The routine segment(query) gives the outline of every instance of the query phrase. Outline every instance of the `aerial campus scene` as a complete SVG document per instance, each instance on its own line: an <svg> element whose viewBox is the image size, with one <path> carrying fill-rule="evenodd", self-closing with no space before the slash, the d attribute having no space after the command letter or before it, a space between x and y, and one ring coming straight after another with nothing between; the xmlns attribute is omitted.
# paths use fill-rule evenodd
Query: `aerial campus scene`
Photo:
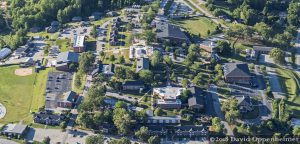
<svg viewBox="0 0 300 144"><path fill-rule="evenodd" d="M0 144L161 144L260 143L273 144L300 143L300 0L0 0Z"/></svg>

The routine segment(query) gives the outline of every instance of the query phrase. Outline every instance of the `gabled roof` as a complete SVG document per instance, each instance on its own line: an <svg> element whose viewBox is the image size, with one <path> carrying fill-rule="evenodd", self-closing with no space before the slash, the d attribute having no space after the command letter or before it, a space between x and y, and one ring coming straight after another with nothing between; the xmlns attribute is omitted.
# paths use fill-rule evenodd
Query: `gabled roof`
<svg viewBox="0 0 300 144"><path fill-rule="evenodd" d="M251 105L251 98L248 96L238 96L240 97L236 97L237 101L238 101L238 105Z"/></svg>
<svg viewBox="0 0 300 144"><path fill-rule="evenodd" d="M188 99L188 102L189 106L199 105L203 105L204 104L203 91L201 88L194 86L190 88L187 89L192 93L193 96L192 97Z"/></svg>
<svg viewBox="0 0 300 144"><path fill-rule="evenodd" d="M241 63L225 63L223 71L224 71L224 76L227 77L251 77L249 69L247 64Z"/></svg>
<svg viewBox="0 0 300 144"><path fill-rule="evenodd" d="M70 52L62 52L61 54L60 52L57 58L57 63L62 63L71 62L78 63L79 59L79 55L78 53Z"/></svg>
<svg viewBox="0 0 300 144"><path fill-rule="evenodd" d="M241 111L250 111L252 110L252 106L251 99L249 96L240 96L236 97L236 98L238 102L238 105Z"/></svg>
<svg viewBox="0 0 300 144"><path fill-rule="evenodd" d="M35 114L35 116L34 114L35 118L42 120L48 119L56 121L59 121L62 117L63 116L52 114Z"/></svg>
<svg viewBox="0 0 300 144"><path fill-rule="evenodd" d="M181 31L179 27L165 22L159 22L156 24L157 34L157 38L175 38L179 39L188 40L187 36Z"/></svg>
<svg viewBox="0 0 300 144"><path fill-rule="evenodd" d="M142 70L148 70L150 65L150 60L147 58L139 58L138 60L137 58L136 72L138 72Z"/></svg>
<svg viewBox="0 0 300 144"><path fill-rule="evenodd" d="M70 91L68 92L63 95L64 97L63 96L63 101L73 102L73 100L75 97L76 96L77 96L76 92L72 91Z"/></svg>

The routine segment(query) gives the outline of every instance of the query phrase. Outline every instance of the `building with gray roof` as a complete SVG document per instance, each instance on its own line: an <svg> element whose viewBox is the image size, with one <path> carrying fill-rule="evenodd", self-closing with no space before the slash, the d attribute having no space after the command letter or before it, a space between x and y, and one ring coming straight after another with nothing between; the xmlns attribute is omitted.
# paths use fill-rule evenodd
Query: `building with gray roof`
<svg viewBox="0 0 300 144"><path fill-rule="evenodd" d="M10 54L13 52L8 48L4 48L0 50L0 60L4 59L5 58Z"/></svg>
<svg viewBox="0 0 300 144"><path fill-rule="evenodd" d="M252 76L251 75L247 64L243 63L225 63L224 68L223 66L224 77L225 81L231 83L249 84L250 84Z"/></svg>
<svg viewBox="0 0 300 144"><path fill-rule="evenodd" d="M189 98L188 101L189 108L197 110L203 110L204 108L204 99L203 90L200 88L195 86L187 89L191 92L192 96L192 97Z"/></svg>
<svg viewBox="0 0 300 144"><path fill-rule="evenodd" d="M69 66L69 64L73 63L76 64L79 62L79 54L74 52L63 52L59 54L56 61L56 69L62 71L70 71Z"/></svg>
<svg viewBox="0 0 300 144"><path fill-rule="evenodd" d="M156 22L157 35L157 39L160 41L165 41L165 40L169 41L174 44L186 43L190 43L190 42L187 36L181 30L178 26L171 24L170 24L166 22L158 22L157 24Z"/></svg>
<svg viewBox="0 0 300 144"><path fill-rule="evenodd" d="M19 138L23 136L27 128L27 125L19 124L8 124L3 127L1 132L3 132L1 133L10 137L14 137Z"/></svg>
<svg viewBox="0 0 300 144"><path fill-rule="evenodd" d="M137 60L136 67L136 71L137 73L141 71L142 70L149 70L150 65L150 61L149 58L138 58Z"/></svg>

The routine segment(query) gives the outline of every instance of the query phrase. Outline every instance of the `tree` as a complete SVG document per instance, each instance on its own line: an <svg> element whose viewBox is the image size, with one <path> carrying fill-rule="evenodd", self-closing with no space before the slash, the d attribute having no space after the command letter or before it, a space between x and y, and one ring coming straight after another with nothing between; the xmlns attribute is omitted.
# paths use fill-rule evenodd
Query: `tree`
<svg viewBox="0 0 300 144"><path fill-rule="evenodd" d="M162 57L160 52L158 51L154 51L152 56L151 59L151 64L153 67L157 67L160 63L162 61Z"/></svg>
<svg viewBox="0 0 300 144"><path fill-rule="evenodd" d="M186 89L183 91L183 94L180 98L180 100L184 103L186 103L188 99L189 96L191 96L191 91Z"/></svg>
<svg viewBox="0 0 300 144"><path fill-rule="evenodd" d="M255 31L256 31L262 36L264 40L268 40L271 36L272 32L272 28L263 22L259 22L261 23L256 23L254 27Z"/></svg>
<svg viewBox="0 0 300 144"><path fill-rule="evenodd" d="M229 43L225 41L220 41L222 40L218 41L217 42L217 47L216 48L219 54L226 56L232 55L231 54L231 48Z"/></svg>
<svg viewBox="0 0 300 144"><path fill-rule="evenodd" d="M202 85L202 81L203 73L199 72L201 73L198 73L196 77L193 77L195 78L191 81L198 86L201 86Z"/></svg>
<svg viewBox="0 0 300 144"><path fill-rule="evenodd" d="M214 117L212 120L212 127L214 128L215 132L220 133L223 131L224 126L221 122L221 119L217 117Z"/></svg>
<svg viewBox="0 0 300 144"><path fill-rule="evenodd" d="M119 101L115 103L115 108L122 108L126 109L127 108L127 104L126 103L122 101Z"/></svg>
<svg viewBox="0 0 300 144"><path fill-rule="evenodd" d="M164 59L165 63L169 66L172 66L173 64L172 59L169 57L164 57Z"/></svg>
<svg viewBox="0 0 300 144"><path fill-rule="evenodd" d="M142 127L137 131L135 132L135 136L137 136L138 137L140 141L146 142L147 141L149 137L149 133L148 128L143 126L144 127Z"/></svg>
<svg viewBox="0 0 300 144"><path fill-rule="evenodd" d="M160 138L157 136L152 136L148 139L148 143L151 144L160 144L161 142Z"/></svg>
<svg viewBox="0 0 300 144"><path fill-rule="evenodd" d="M120 79L125 79L126 77L126 69L124 67L120 66L118 67L116 67L115 70L115 76Z"/></svg>
<svg viewBox="0 0 300 144"><path fill-rule="evenodd" d="M300 16L300 8L299 1L295 0L294 0L289 4L288 13L287 19L289 24L295 26L299 26Z"/></svg>
<svg viewBox="0 0 300 144"><path fill-rule="evenodd" d="M98 26L94 25L91 30L90 35L94 38L98 37L97 36L97 27Z"/></svg>
<svg viewBox="0 0 300 144"><path fill-rule="evenodd" d="M78 67L80 75L81 74L87 74L87 73L91 67L92 67L95 60L95 57L92 52L86 52L82 53L79 59L79 67Z"/></svg>
<svg viewBox="0 0 300 144"><path fill-rule="evenodd" d="M184 88L188 87L189 83L190 83L188 79L184 78L185 79L182 79L181 83L183 87L186 87Z"/></svg>
<svg viewBox="0 0 300 144"><path fill-rule="evenodd" d="M81 80L81 76L78 74L76 74L75 77L74 83L76 88L80 88L82 84Z"/></svg>
<svg viewBox="0 0 300 144"><path fill-rule="evenodd" d="M293 130L293 135L299 137L300 135L300 128L298 127L294 127Z"/></svg>
<svg viewBox="0 0 300 144"><path fill-rule="evenodd" d="M98 135L93 135L89 136L86 138L86 142L84 143L89 144L104 144L104 136L100 134L96 134Z"/></svg>
<svg viewBox="0 0 300 144"><path fill-rule="evenodd" d="M284 64L285 62L285 52L281 50L278 48L273 48L270 53L270 57L273 58L274 62L280 64Z"/></svg>
<svg viewBox="0 0 300 144"><path fill-rule="evenodd" d="M146 41L147 44L149 44L156 41L156 33L155 33L151 30L145 30L144 35L143 36Z"/></svg>
<svg viewBox="0 0 300 144"><path fill-rule="evenodd" d="M153 75L152 71L148 70L142 70L139 72L139 76L141 80L147 83L152 83L153 79Z"/></svg>
<svg viewBox="0 0 300 144"><path fill-rule="evenodd" d="M127 109L121 108L117 108L115 109L114 110L113 121L118 130L118 133L122 135L125 135L129 133L130 132L131 122L131 118L130 114L125 110Z"/></svg>
<svg viewBox="0 0 300 144"><path fill-rule="evenodd" d="M109 60L112 62L114 62L116 59L114 55L110 55Z"/></svg>
<svg viewBox="0 0 300 144"><path fill-rule="evenodd" d="M125 63L125 59L123 55L121 56L120 56L118 61L119 61L120 64L124 64Z"/></svg>
<svg viewBox="0 0 300 144"><path fill-rule="evenodd" d="M162 109L160 108L156 108L154 112L155 116L162 116L164 113Z"/></svg>
<svg viewBox="0 0 300 144"><path fill-rule="evenodd" d="M234 122L237 117L238 117L239 113L238 104L236 99L231 98L231 99L228 100L223 103L221 108L223 109L221 110L225 112L225 119L230 123Z"/></svg>
<svg viewBox="0 0 300 144"><path fill-rule="evenodd" d="M49 136L48 136L44 138L42 142L44 144L50 144L51 139L50 138Z"/></svg>

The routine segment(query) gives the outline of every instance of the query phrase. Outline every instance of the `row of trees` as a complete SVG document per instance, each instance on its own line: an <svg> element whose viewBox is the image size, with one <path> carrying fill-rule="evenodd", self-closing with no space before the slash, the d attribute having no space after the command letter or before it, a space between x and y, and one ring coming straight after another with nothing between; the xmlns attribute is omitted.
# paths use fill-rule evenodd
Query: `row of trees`
<svg viewBox="0 0 300 144"><path fill-rule="evenodd" d="M52 1L44 0L31 1L21 0L12 0L10 5L10 9L9 13L12 19L12 26L15 28L28 28L31 26L45 26L50 24L48 23L54 20L58 20L63 23L70 21L72 17L77 16L89 16L93 12L98 11L105 12L106 10L110 10L119 9L125 6L131 5L132 3L140 4L144 2L141 0L65 0L50 0Z"/></svg>

